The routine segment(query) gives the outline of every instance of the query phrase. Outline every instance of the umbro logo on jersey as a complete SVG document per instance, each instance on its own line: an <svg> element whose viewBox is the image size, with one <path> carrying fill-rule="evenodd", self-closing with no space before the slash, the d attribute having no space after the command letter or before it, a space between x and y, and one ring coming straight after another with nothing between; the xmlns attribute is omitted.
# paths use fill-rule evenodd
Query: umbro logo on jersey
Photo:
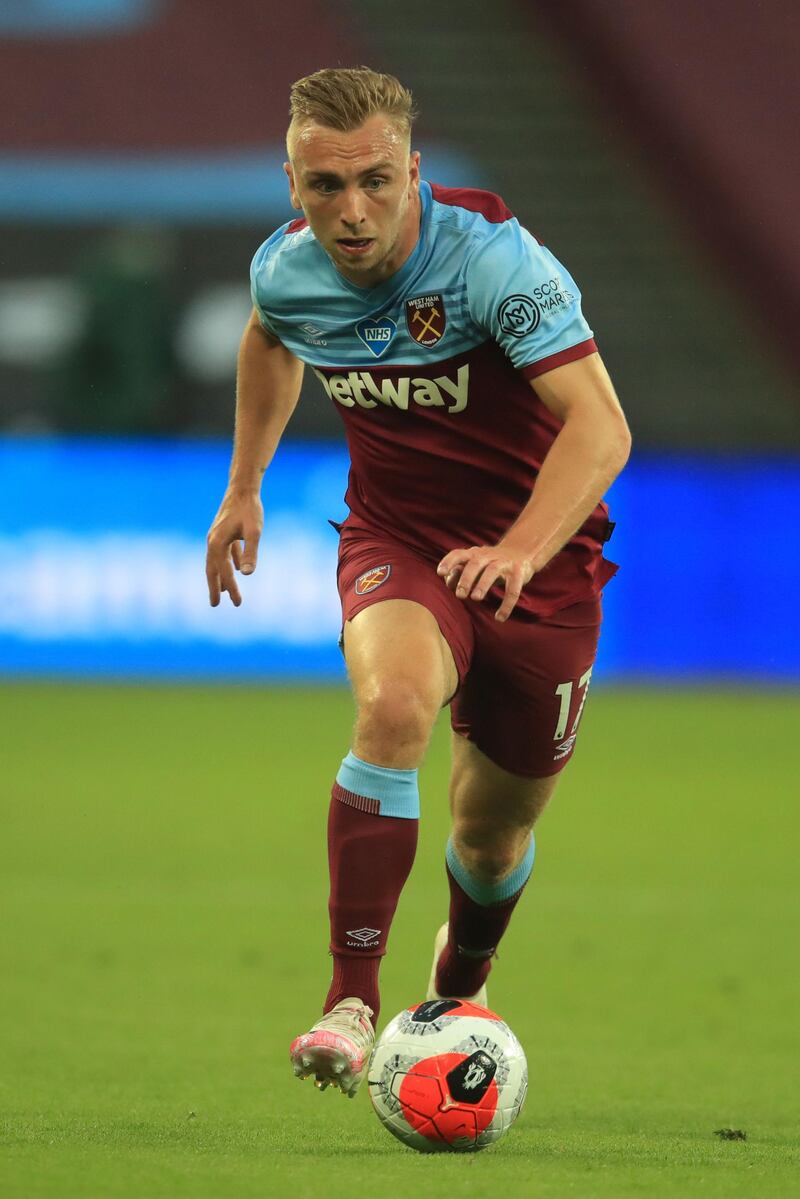
<svg viewBox="0 0 800 1199"><path fill-rule="evenodd" d="M424 347L430 347L438 343L444 335L446 324L446 316L444 303L441 294L437 293L409 299L405 304L407 327L413 340Z"/></svg>
<svg viewBox="0 0 800 1199"><path fill-rule="evenodd" d="M388 579L391 573L391 564L386 564L381 566L373 568L364 572L356 579L354 587L356 595L364 595L372 592ZM351 935L358 935L354 933Z"/></svg>
<svg viewBox="0 0 800 1199"><path fill-rule="evenodd" d="M322 346L326 346L327 342L324 338L325 331L319 328L309 321L299 326L305 335L304 339L307 344Z"/></svg>
<svg viewBox="0 0 800 1199"><path fill-rule="evenodd" d="M314 372L323 385L329 397L344 407L371 409L381 404L387 407L408 411L410 401L422 407L445 408L450 415L461 412L467 407L469 386L469 364L460 365L455 380L444 375L431 379L419 377L382 377L376 380L369 371L351 371L346 374L333 374L328 377L314 367Z"/></svg>
<svg viewBox="0 0 800 1199"><path fill-rule="evenodd" d="M370 352L376 357L382 356L388 348L396 333L397 329L396 323L387 317L382 317L376 320L369 318L364 319L357 323L355 327L357 335Z"/></svg>

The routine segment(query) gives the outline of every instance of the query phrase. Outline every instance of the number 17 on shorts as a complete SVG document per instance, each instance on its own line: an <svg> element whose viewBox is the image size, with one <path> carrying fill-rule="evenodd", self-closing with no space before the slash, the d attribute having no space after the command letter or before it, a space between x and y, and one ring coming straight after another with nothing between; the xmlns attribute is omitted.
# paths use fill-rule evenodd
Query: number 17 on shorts
<svg viewBox="0 0 800 1199"><path fill-rule="evenodd" d="M558 684L554 692L559 700L559 710L553 740L559 743L555 747L553 760L557 761L567 756L574 746L581 717L586 700L592 675L591 666L576 683L580 697L578 708L568 734L567 730L573 705L573 698L575 683L571 680Z"/></svg>

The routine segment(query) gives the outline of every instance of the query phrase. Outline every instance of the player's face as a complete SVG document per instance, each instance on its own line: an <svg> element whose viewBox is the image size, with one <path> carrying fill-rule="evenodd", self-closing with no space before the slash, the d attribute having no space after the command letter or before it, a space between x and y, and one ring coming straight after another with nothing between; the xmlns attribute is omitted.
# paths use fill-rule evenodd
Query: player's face
<svg viewBox="0 0 800 1199"><path fill-rule="evenodd" d="M286 164L293 206L302 209L313 232L340 272L351 281L363 287L373 286L397 271L413 250L419 235L419 153L409 153L408 139L388 117L377 113L357 129L345 132L313 122L303 126L291 136L291 162Z"/></svg>

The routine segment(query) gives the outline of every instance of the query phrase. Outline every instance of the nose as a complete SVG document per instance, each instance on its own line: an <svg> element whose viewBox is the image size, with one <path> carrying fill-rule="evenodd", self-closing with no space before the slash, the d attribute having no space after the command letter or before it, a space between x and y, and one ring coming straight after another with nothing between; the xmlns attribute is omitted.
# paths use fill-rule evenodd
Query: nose
<svg viewBox="0 0 800 1199"><path fill-rule="evenodd" d="M344 190L341 194L340 217L342 223L352 232L356 232L359 226L364 223L366 216L364 211L363 196L360 188L352 187Z"/></svg>

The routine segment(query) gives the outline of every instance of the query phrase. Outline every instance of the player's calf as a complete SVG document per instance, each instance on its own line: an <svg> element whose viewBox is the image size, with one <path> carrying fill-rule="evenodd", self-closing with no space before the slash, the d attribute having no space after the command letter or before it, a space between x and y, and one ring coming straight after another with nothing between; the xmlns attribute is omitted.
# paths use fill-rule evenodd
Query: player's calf
<svg viewBox="0 0 800 1199"><path fill-rule="evenodd" d="M480 992L491 969L491 962L533 868L535 842L531 832L523 855L513 869L498 880L488 882L472 873L461 859L451 838L447 846L446 861L450 898L450 907L447 939L436 964L433 988L438 996L457 997L474 996Z"/></svg>

